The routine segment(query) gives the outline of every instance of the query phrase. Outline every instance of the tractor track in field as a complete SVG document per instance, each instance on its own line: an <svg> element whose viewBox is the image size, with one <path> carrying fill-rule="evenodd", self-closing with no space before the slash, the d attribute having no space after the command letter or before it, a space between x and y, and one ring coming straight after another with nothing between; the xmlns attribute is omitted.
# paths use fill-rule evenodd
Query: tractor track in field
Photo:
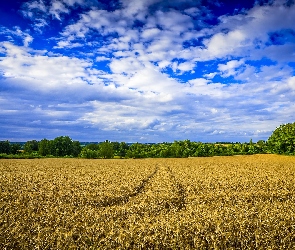
<svg viewBox="0 0 295 250"><path fill-rule="evenodd" d="M173 173L170 167L168 165L167 170L170 176L171 182L174 183L175 187L175 191L177 195L177 198L176 198L174 203L177 205L178 210L185 209L186 204L185 199L186 201L186 193L185 188L177 179Z"/></svg>
<svg viewBox="0 0 295 250"><path fill-rule="evenodd" d="M130 200L130 206L136 208L133 210L140 214L158 214L163 212L165 213L171 211L176 212L185 209L186 199L186 194L185 189L181 183L177 179L168 165L161 164L158 166L158 170L153 177L147 184L142 192L134 199Z"/></svg>
<svg viewBox="0 0 295 250"><path fill-rule="evenodd" d="M98 208L109 207L121 205L131 202L130 205L132 206L136 204L143 204L143 210L147 207L152 204L157 211L167 210L167 211L172 209L178 211L185 209L186 199L186 192L184 186L178 181L173 172L169 166L165 166L158 164L155 168L153 172L145 178L136 186L129 193L116 196L111 196L101 197L101 199L91 199L91 200L84 198L76 200L77 206L84 205L89 205ZM135 198L137 199L132 199L132 203L130 198Z"/></svg>
<svg viewBox="0 0 295 250"><path fill-rule="evenodd" d="M155 170L152 173L142 180L140 184L133 189L130 193L121 196L111 197L106 197L101 201L97 202L97 201L90 202L97 207L106 207L124 204L128 202L130 198L138 196L138 195L144 191L144 189L149 181L154 177L159 170L159 166L156 166Z"/></svg>

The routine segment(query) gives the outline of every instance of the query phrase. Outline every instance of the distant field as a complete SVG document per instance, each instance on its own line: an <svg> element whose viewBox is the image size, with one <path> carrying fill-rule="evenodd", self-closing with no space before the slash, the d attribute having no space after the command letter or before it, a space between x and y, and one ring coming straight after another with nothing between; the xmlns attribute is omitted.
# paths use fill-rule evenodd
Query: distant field
<svg viewBox="0 0 295 250"><path fill-rule="evenodd" d="M252 156L175 159L88 160L82 159L62 159L0 160L0 249L292 249L295 245L295 157L271 155L252 155Z"/></svg>

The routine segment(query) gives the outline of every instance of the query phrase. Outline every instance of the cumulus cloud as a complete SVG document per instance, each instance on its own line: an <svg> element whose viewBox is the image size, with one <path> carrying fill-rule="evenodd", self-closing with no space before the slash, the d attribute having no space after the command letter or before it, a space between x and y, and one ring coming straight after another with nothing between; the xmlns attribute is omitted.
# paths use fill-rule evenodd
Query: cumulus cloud
<svg viewBox="0 0 295 250"><path fill-rule="evenodd" d="M34 29L42 33L44 28L50 24L50 20L56 19L62 22L62 16L68 14L77 6L84 8L90 8L99 2L95 0L48 0L50 1L44 0L32 0L25 2L22 6L22 13L25 18L31 19L34 23Z"/></svg>
<svg viewBox="0 0 295 250"><path fill-rule="evenodd" d="M224 77L235 76L237 74L236 69L240 67L240 66L244 64L244 60L233 60L229 61L225 64L219 64L218 66L218 70L222 72L222 74Z"/></svg>
<svg viewBox="0 0 295 250"><path fill-rule="evenodd" d="M227 14L218 17L207 7L203 6L197 1L163 1L159 0L137 1L112 1L108 2L72 0L32 0L22 4L22 14L31 21L34 29L22 30L19 26L11 29L1 27L0 34L6 38L0 44L0 81L2 94L0 98L1 109L15 129L24 132L27 127L44 128L42 135L46 135L45 130L53 134L66 131L71 127L80 138L94 138L86 135L82 131L97 133L127 141L145 140L152 141L170 141L188 138L194 140L246 140L253 138L265 139L275 126L295 118L292 112L295 89L294 72L294 43L295 5L285 5L283 1L275 1L271 4L256 5L239 13ZM43 29L57 23L61 33L47 36ZM18 126L16 114L20 115L25 122L23 129ZM42 38L47 41L42 46L36 45ZM9 127L0 127L8 133ZM12 108L12 103L20 103Z"/></svg>
<svg viewBox="0 0 295 250"><path fill-rule="evenodd" d="M223 57L229 54L233 54L233 55L238 51L245 46L246 40L247 37L243 31L239 30L233 30L226 34L220 33L215 34L213 37L204 42L207 48L209 56L218 58Z"/></svg>
<svg viewBox="0 0 295 250"><path fill-rule="evenodd" d="M63 13L69 13L69 11L63 3L56 0L57 1L53 1L52 4L49 9L49 13L56 19L61 20L60 14Z"/></svg>
<svg viewBox="0 0 295 250"><path fill-rule="evenodd" d="M18 27L17 26L13 28L13 30L8 29L3 27L0 28L0 36L1 34L5 36L11 41L15 41L18 39L20 39L25 47L27 47L32 43L34 39L27 31L23 31Z"/></svg>

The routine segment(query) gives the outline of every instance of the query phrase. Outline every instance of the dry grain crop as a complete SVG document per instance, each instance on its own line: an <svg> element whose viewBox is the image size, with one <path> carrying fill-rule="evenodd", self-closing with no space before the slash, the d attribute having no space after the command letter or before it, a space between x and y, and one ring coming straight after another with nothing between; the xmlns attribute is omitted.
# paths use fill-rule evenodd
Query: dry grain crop
<svg viewBox="0 0 295 250"><path fill-rule="evenodd" d="M295 158L275 155L254 155L252 156L174 159L106 160L62 159L0 160L0 249L6 249L292 249L295 245Z"/></svg>

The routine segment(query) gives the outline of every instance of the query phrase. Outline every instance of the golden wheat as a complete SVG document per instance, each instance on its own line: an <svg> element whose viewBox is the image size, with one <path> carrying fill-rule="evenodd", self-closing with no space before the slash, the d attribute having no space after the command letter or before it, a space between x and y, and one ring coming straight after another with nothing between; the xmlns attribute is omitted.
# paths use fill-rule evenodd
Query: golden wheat
<svg viewBox="0 0 295 250"><path fill-rule="evenodd" d="M0 249L6 249L292 249L295 245L295 157L269 155L254 155L252 156L174 159L106 160L62 159L0 160Z"/></svg>

